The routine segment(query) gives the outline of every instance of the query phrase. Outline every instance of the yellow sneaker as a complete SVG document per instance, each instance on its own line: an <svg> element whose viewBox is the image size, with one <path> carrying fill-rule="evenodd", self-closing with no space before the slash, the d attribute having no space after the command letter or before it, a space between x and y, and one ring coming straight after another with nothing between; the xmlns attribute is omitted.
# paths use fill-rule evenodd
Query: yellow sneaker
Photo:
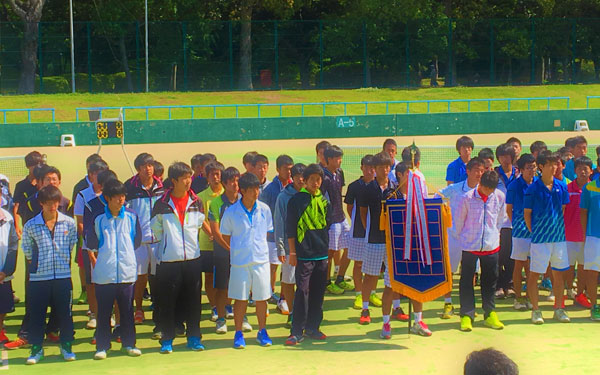
<svg viewBox="0 0 600 375"><path fill-rule="evenodd" d="M491 311L489 316L485 319L484 324L484 325L493 329L500 330L504 328L504 324L500 321L495 311Z"/></svg>
<svg viewBox="0 0 600 375"><path fill-rule="evenodd" d="M454 309L452 304L450 303L445 303L444 306L443 313L441 317L443 319L451 319L454 313Z"/></svg>
<svg viewBox="0 0 600 375"><path fill-rule="evenodd" d="M466 315L461 317L460 326L460 330L464 332L468 332L472 331L472 321L470 317Z"/></svg>
<svg viewBox="0 0 600 375"><path fill-rule="evenodd" d="M353 306L354 309L361 310L362 308L362 296L363 295L359 294L357 296L356 294L355 300Z"/></svg>
<svg viewBox="0 0 600 375"><path fill-rule="evenodd" d="M369 300L370 304L376 307L380 307L382 306L382 302L381 298L374 293L370 295Z"/></svg>

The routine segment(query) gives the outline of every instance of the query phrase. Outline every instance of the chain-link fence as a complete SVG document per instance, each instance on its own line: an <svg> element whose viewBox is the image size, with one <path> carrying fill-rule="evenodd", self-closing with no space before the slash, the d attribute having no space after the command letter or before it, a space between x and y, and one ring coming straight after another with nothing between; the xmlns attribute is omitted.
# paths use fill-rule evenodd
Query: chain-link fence
<svg viewBox="0 0 600 375"><path fill-rule="evenodd" d="M417 20L408 22L383 20L285 21L251 21L251 72L254 89L295 89L440 86L517 85L552 83L581 83L597 81L600 70L600 19L535 19L472 20L438 19ZM149 27L149 86L151 91L218 91L239 89L242 27L239 21L195 21L191 22L150 22ZM75 22L74 27L76 86L79 92L139 92L145 89L144 24L139 22ZM71 76L69 26L67 22L39 23L37 63L36 92L45 93L71 92ZM23 23L0 22L0 94L17 93L22 65Z"/></svg>

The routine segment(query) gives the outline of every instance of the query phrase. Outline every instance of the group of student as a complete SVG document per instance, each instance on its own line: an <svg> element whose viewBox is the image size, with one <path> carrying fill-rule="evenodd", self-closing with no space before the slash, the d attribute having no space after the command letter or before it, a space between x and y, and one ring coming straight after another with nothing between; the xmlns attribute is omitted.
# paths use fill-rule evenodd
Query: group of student
<svg viewBox="0 0 600 375"><path fill-rule="evenodd" d="M227 319L234 319L233 348L246 347L244 334L253 330L246 317L248 304L255 306L258 323L257 342L262 346L273 345L267 330L268 303L274 303L287 320L290 333L284 345L296 345L305 339L326 340L321 328L324 295L355 291L354 309L360 310L359 324L371 323L370 306L381 307L383 319L381 339L392 338L391 319L409 321L400 304L402 297L391 289L384 230L379 226L384 199L407 199L409 180L418 187L418 197L429 197L425 177L419 170L421 155L417 146L403 148L397 161L398 147L394 139L386 139L381 152L361 158L362 176L348 185L344 196L343 149L324 140L316 145L318 163L304 165L283 154L276 159L276 177L268 181L269 158L252 151L243 156L244 173L220 163L214 154L195 154L189 166L181 161L171 164L163 180L164 166L146 152L135 158L136 174L123 183L97 153L86 159L87 174L75 187L70 201L59 191L61 176L59 169L46 165L44 156L34 150L24 158L29 174L15 186L12 208L0 212L0 340L8 350L32 345L28 365L43 360L43 341L58 342L65 361L76 360L71 345L73 338L71 256L74 247L83 291L78 302L89 306L87 328L94 329L95 360L105 359L113 341L120 343L124 353L133 357L143 354L136 346L135 326L146 320L142 305L148 286L152 300L153 339L160 340L162 354L172 353L174 338L185 335L187 348L194 351L204 350L200 328L202 286L211 307L211 318L218 334L228 333ZM521 142L513 137L493 151L485 148L472 159L473 140L465 136L455 143L460 156L447 167L448 186L435 194L450 202L453 226L448 230L449 260L453 272L460 270L460 329L470 332L475 315L474 285L479 267L485 325L498 330L504 327L495 311L495 299L515 296L515 309L532 311L532 323L544 323L538 304L538 277L545 274L554 292L556 320L569 322L564 306L564 289L578 304L591 309L591 319L600 321L600 308L597 304L597 280L600 269L600 232L594 225L600 218L600 173L587 156L587 143L582 136L567 140L566 147L553 154L539 141L531 145L531 154L521 154ZM16 340L9 341L2 326L5 315L15 310L11 281L16 267L19 238L26 261L25 315ZM433 334L422 318L423 304L412 300L414 322L411 332L425 337ZM454 313L451 293L446 295L442 318L449 319ZM381 298L374 292L382 272L385 287ZM528 280L524 298L521 289L523 269ZM351 261L353 285L345 278ZM280 295L275 294L277 277L281 284ZM577 291L572 290L576 273Z"/></svg>

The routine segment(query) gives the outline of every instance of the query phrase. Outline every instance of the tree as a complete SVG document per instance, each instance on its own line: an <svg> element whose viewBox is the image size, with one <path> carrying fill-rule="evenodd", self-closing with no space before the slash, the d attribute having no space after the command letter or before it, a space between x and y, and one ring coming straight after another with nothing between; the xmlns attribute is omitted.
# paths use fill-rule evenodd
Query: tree
<svg viewBox="0 0 600 375"><path fill-rule="evenodd" d="M241 2L240 13L241 28L240 39L240 67L239 88L243 90L253 90L252 75L252 42L251 27L252 13L254 4L254 0L245 0Z"/></svg>
<svg viewBox="0 0 600 375"><path fill-rule="evenodd" d="M24 37L21 50L22 60L22 67L19 85L19 93L26 94L33 94L35 87L35 77L37 66L38 34L39 26L39 22L42 16L42 10L46 0L8 0L14 12L20 17L24 24Z"/></svg>

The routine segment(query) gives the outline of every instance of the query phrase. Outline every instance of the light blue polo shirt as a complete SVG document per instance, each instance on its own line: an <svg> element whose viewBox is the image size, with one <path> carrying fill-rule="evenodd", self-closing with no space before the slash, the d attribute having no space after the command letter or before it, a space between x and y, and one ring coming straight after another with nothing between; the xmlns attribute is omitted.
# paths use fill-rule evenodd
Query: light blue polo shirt
<svg viewBox="0 0 600 375"><path fill-rule="evenodd" d="M567 188L564 184L555 178L553 178L552 190L547 189L541 178L529 185L525 193L524 202L524 209L532 209L532 243L553 243L565 241L565 230L563 210L563 206L569 203L569 196Z"/></svg>
<svg viewBox="0 0 600 375"><path fill-rule="evenodd" d="M580 205L580 208L588 210L588 217L586 235L589 236L600 238L600 180L597 179L587 184L586 184L582 190Z"/></svg>
<svg viewBox="0 0 600 375"><path fill-rule="evenodd" d="M272 231L273 227L272 215L268 206L264 202L256 201L251 211L247 210L240 200L228 208L224 213L220 223L220 230L223 235L231 236L230 243L230 260L231 266L238 267L242 267L257 264L269 263L269 252L267 242L267 232Z"/></svg>
<svg viewBox="0 0 600 375"><path fill-rule="evenodd" d="M516 238L531 238L531 234L527 228L524 218L524 198L526 190L529 186L522 176L509 183L506 196L506 204L511 204L513 208L512 213L512 236ZM536 181L537 177L534 176L532 183Z"/></svg>

